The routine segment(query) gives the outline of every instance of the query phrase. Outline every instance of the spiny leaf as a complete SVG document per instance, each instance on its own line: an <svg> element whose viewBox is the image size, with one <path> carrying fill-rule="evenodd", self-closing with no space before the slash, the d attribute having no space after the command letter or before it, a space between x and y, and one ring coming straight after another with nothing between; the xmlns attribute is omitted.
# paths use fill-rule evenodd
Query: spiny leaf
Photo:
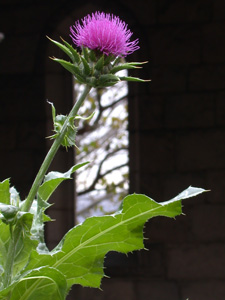
<svg viewBox="0 0 225 300"><path fill-rule="evenodd" d="M76 165L69 169L67 172L63 173L53 171L48 173L45 177L44 180L43 184L39 187L38 194L39 197L45 201L49 201L48 200L51 195L59 185L61 183L65 180L71 179L71 175L77 170L87 164L88 164L88 162L84 162Z"/></svg>
<svg viewBox="0 0 225 300"><path fill-rule="evenodd" d="M102 71L104 64L104 56L102 55L97 62L95 66L95 69L98 71Z"/></svg>
<svg viewBox="0 0 225 300"><path fill-rule="evenodd" d="M66 277L68 288L75 284L80 284L84 286L99 287L102 277L104 276L103 267L104 256L110 251L116 251L126 253L144 248L143 241L143 227L146 221L156 216L174 217L182 213L181 199L196 196L206 190L191 187L170 201L159 203L144 195L139 195L135 194L127 196L124 200L123 205L123 209L114 215L88 218L84 223L73 228L67 233L61 242L56 251L53 250L49 255L40 255L36 252L32 253L31 259L25 271L45 265L58 269Z"/></svg>
<svg viewBox="0 0 225 300"><path fill-rule="evenodd" d="M55 58L51 58L55 61L59 63L67 70L75 76L77 76L77 75L82 77L81 71L80 71L79 67L75 66L73 63L66 61L62 59Z"/></svg>
<svg viewBox="0 0 225 300"><path fill-rule="evenodd" d="M73 54L72 54L70 49L64 45L52 39L47 36L47 38L57 46L65 53L69 56L72 61L74 60Z"/></svg>
<svg viewBox="0 0 225 300"><path fill-rule="evenodd" d="M142 82L148 82L152 80L144 80L139 78L127 76L128 77L119 77L121 81L127 81Z"/></svg>
<svg viewBox="0 0 225 300"><path fill-rule="evenodd" d="M112 61L116 59L115 58L113 55L110 55L106 56L104 60L104 64L105 66L112 62ZM119 59L120 61L120 58Z"/></svg>
<svg viewBox="0 0 225 300"><path fill-rule="evenodd" d="M8 288L0 291L0 299L3 300L9 299L12 300L64 300L68 291L67 289L67 285L65 277L56 269L48 267L44 267L33 270L24 276L19 278L19 280L15 282Z"/></svg>
<svg viewBox="0 0 225 300"><path fill-rule="evenodd" d="M113 85L120 81L120 78L117 76L113 74L104 74L100 76L97 82L97 86L100 87L104 87Z"/></svg>
<svg viewBox="0 0 225 300"><path fill-rule="evenodd" d="M70 51L72 55L72 61L78 64L80 63L80 56L78 52L68 43L62 38L61 38L64 43Z"/></svg>
<svg viewBox="0 0 225 300"><path fill-rule="evenodd" d="M91 70L88 63L84 57L82 55L81 58L83 65L83 71L85 76L89 76L91 71Z"/></svg>
<svg viewBox="0 0 225 300"><path fill-rule="evenodd" d="M92 62L96 62L97 58L96 59L95 51L91 50L90 49L89 56L89 57Z"/></svg>
<svg viewBox="0 0 225 300"><path fill-rule="evenodd" d="M89 52L88 48L84 47L82 47L82 53L86 61L89 62Z"/></svg>
<svg viewBox="0 0 225 300"><path fill-rule="evenodd" d="M10 234L10 229L9 225L7 225L0 220L0 233L1 231L0 238L0 264L4 271L6 260L6 259L8 251L8 246L11 235ZM1 289L1 285L0 283L0 287Z"/></svg>
<svg viewBox="0 0 225 300"><path fill-rule="evenodd" d="M30 213L19 212L17 215L18 220L17 221L17 226L21 228L21 235L18 237L16 245L15 254L15 258L13 268L13 276L18 276L18 275L27 263L28 260L30 256L31 251L36 248L38 244L37 241L32 239L30 231L31 229L33 219L33 215Z"/></svg>
<svg viewBox="0 0 225 300"><path fill-rule="evenodd" d="M141 65L145 63L146 62L140 63L134 63L130 62L132 63L127 63L118 65L113 67L110 72L113 74L114 74L119 71L126 69L132 69L141 68Z"/></svg>

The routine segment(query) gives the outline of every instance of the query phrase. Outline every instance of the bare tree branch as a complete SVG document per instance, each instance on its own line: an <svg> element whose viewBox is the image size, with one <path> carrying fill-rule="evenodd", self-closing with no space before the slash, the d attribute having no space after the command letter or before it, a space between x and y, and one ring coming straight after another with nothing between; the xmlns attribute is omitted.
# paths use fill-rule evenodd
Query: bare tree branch
<svg viewBox="0 0 225 300"><path fill-rule="evenodd" d="M90 204L84 208L78 211L77 212L77 216L82 215L89 211L89 210L93 208L103 201L114 196L116 195L113 193L107 193L107 195L103 195L101 196L97 199L96 199ZM124 184L125 180L123 180L118 183L118 185ZM107 199L106 198L107 196Z"/></svg>
<svg viewBox="0 0 225 300"><path fill-rule="evenodd" d="M117 166L113 168L112 168L101 174L103 164L109 157L114 155L116 153L122 150L127 150L127 147L122 147L117 149L107 154L102 160L99 165L98 168L95 178L93 180L91 185L86 190L78 192L78 196L83 195L93 190L94 190L96 185L99 180L100 179L104 177L108 174L113 172L114 171L123 167L127 166L128 164L127 162L123 164Z"/></svg>
<svg viewBox="0 0 225 300"><path fill-rule="evenodd" d="M102 113L106 110L110 108L113 108L119 104L119 103L127 98L127 95L121 97L117 100L116 100L108 105L104 106L102 106L100 100L101 100L101 96L98 92L97 95L98 110L98 114L93 124L91 126L89 123L85 122L81 128L79 128L79 130L77 134L79 137L79 135L83 135L84 133L88 133L92 132L101 126L101 124L99 124L99 120L101 119L102 115Z"/></svg>

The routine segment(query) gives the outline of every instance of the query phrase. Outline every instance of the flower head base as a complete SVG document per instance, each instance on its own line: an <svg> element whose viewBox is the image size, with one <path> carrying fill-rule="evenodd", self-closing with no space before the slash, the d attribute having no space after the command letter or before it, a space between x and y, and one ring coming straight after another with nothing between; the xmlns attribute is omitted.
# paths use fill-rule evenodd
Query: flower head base
<svg viewBox="0 0 225 300"><path fill-rule="evenodd" d="M87 15L82 21L82 25L78 22L75 23L75 25L70 27L71 35L70 35L75 45L79 47L86 47L92 50L98 50L103 53L107 55L112 55L117 56L124 57L130 54L139 49L138 43L138 39L131 41L130 40L132 33L131 31L127 29L127 24L119 19L119 17L101 12L96 12L91 15Z"/></svg>
<svg viewBox="0 0 225 300"><path fill-rule="evenodd" d="M82 21L82 25L77 21L75 25L70 27L71 35L72 39L76 46L80 47L83 50L79 53L71 44L62 39L63 43L55 41L49 38L52 42L64 52L70 59L69 61L53 57L52 59L60 64L73 75L80 84L85 84L91 87L98 88L103 88L115 85L118 81L128 81L145 82L149 80L140 79L136 77L126 76L121 76L117 73L122 70L131 69L140 69L145 62L125 62L124 57L132 53L139 48L138 43L138 39L130 41L132 34L127 28L127 25L118 18L112 15L98 12L87 16Z"/></svg>

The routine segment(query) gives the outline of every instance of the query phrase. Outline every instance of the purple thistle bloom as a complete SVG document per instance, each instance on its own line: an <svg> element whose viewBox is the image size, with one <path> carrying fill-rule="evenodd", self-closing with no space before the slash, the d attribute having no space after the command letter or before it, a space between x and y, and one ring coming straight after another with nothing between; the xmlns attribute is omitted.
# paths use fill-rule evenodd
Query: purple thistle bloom
<svg viewBox="0 0 225 300"><path fill-rule="evenodd" d="M133 33L127 29L127 24L119 19L119 17L101 12L96 12L91 15L87 15L82 21L82 25L77 21L74 25L70 27L71 35L70 35L75 45L79 47L86 47L93 50L98 50L107 55L113 54L112 55L121 57L129 55L141 47L137 45L139 40L129 41Z"/></svg>

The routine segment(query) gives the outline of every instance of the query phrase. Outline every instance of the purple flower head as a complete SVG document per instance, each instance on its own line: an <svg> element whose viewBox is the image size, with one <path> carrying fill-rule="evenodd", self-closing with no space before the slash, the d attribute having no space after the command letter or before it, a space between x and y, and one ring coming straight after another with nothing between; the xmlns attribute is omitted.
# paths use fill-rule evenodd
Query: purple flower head
<svg viewBox="0 0 225 300"><path fill-rule="evenodd" d="M96 12L91 15L87 15L82 21L81 25L78 20L74 25L70 27L71 35L70 35L75 45L79 47L86 47L93 50L98 50L107 55L111 54L115 56L125 57L130 54L139 49L138 43L138 39L131 41L130 40L133 33L127 29L127 24L119 19L119 17L101 12Z"/></svg>

